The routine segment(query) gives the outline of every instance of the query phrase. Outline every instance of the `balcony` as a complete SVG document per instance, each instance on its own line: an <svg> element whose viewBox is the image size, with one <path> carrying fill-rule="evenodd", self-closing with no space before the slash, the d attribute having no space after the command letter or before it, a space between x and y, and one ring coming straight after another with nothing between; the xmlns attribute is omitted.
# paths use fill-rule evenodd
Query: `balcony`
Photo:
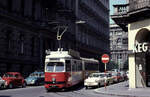
<svg viewBox="0 0 150 97"><path fill-rule="evenodd" d="M126 14L127 14L129 8L128 4L122 4L118 5L113 5L114 7L114 15L123 14L121 15Z"/></svg>
<svg viewBox="0 0 150 97"><path fill-rule="evenodd" d="M150 0L129 0L130 7L129 10L130 12L135 11L139 9L148 8L150 8Z"/></svg>
<svg viewBox="0 0 150 97"><path fill-rule="evenodd" d="M114 13L111 17L116 23L117 24L125 31L127 31L127 24L130 23L146 19L146 18L150 18L150 0L129 0L129 4L124 4L114 5Z"/></svg>
<svg viewBox="0 0 150 97"><path fill-rule="evenodd" d="M116 23L118 25L126 32L128 31L127 24L128 24L127 19L128 16L127 13L129 9L129 4L121 4L119 5L114 5L114 13L111 17Z"/></svg>

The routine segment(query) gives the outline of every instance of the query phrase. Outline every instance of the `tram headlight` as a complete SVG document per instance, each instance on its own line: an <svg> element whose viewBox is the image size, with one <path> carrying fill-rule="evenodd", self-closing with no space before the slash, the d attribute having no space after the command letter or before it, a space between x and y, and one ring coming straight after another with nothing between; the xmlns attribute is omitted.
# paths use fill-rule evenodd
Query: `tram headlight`
<svg viewBox="0 0 150 97"><path fill-rule="evenodd" d="M56 82L56 78L52 78L52 82L55 83Z"/></svg>

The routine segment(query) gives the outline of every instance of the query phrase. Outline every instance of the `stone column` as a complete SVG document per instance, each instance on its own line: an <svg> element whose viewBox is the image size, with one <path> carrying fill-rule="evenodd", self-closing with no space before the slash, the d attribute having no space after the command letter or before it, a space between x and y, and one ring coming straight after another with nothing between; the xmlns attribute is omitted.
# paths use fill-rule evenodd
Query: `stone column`
<svg viewBox="0 0 150 97"><path fill-rule="evenodd" d="M135 56L136 58L135 54L129 54L129 88L136 88L136 73L135 68L136 70L135 60Z"/></svg>

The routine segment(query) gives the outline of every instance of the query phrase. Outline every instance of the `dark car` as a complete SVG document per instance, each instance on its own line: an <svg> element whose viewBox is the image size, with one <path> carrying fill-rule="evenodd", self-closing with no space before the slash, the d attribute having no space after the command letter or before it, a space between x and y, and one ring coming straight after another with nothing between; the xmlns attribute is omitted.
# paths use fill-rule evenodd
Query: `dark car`
<svg viewBox="0 0 150 97"><path fill-rule="evenodd" d="M20 86L25 87L26 87L26 83L24 79L19 72L7 72L7 73L3 75L2 79L6 81L5 85L7 86L5 87L11 88Z"/></svg>
<svg viewBox="0 0 150 97"><path fill-rule="evenodd" d="M112 72L112 77L114 78L114 82L119 82L123 81L123 77L122 77L120 72Z"/></svg>
<svg viewBox="0 0 150 97"><path fill-rule="evenodd" d="M27 85L43 85L44 83L44 72L34 72L30 74L28 78L27 76L26 80L25 78Z"/></svg>

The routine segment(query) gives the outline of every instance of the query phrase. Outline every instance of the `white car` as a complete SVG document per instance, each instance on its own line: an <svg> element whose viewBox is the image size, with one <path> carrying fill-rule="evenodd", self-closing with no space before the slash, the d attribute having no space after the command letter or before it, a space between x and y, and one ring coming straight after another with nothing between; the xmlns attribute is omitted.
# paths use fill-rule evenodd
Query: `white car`
<svg viewBox="0 0 150 97"><path fill-rule="evenodd" d="M127 75L127 79L129 79L129 71L127 71L126 74Z"/></svg>
<svg viewBox="0 0 150 97"><path fill-rule="evenodd" d="M0 87L1 89L5 88L5 80L3 80L0 76Z"/></svg>
<svg viewBox="0 0 150 97"><path fill-rule="evenodd" d="M115 79L113 77L111 74L112 73L106 73L107 79L107 85L112 84L113 84Z"/></svg>
<svg viewBox="0 0 150 97"><path fill-rule="evenodd" d="M105 77L105 73L92 73L92 75L91 73L87 79L85 79L84 84L85 88L88 89L88 87L95 87L95 86L99 87L103 85L105 85L105 79L107 81L107 78ZM108 82L106 82L106 83L107 83Z"/></svg>

